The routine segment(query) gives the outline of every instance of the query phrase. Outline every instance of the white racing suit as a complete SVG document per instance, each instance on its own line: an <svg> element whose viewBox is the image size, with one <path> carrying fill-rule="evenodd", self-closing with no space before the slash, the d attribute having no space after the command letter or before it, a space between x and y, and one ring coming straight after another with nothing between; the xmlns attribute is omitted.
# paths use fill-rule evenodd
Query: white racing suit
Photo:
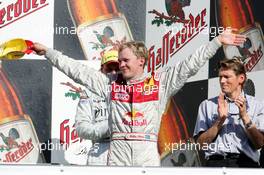
<svg viewBox="0 0 264 175"><path fill-rule="evenodd" d="M92 140L93 146L88 150L88 156L87 165L107 165L107 157L110 144L110 134L108 122L108 118L109 114L107 108L105 100L99 96L90 93L89 90L84 90L81 94L80 100L78 104L76 113L75 122L75 126L79 137L86 139Z"/></svg>
<svg viewBox="0 0 264 175"><path fill-rule="evenodd" d="M136 80L130 81L126 81L119 77L114 81L112 76L107 76L98 71L96 71L87 66L78 64L72 59L61 54L60 52L49 49L45 55L52 63L55 66L77 82L87 86L93 92L107 100L111 112L109 118L110 119L111 139L108 161L108 165L144 166L160 166L160 157L158 153L157 142L157 138L160 126L162 113L164 112L168 99L178 91L182 87L189 77L195 74L204 65L207 60L213 56L221 45L219 41L215 37L212 41L196 50L193 54L184 60L178 63L173 67L168 67L163 71L159 73L150 75L145 74Z"/></svg>

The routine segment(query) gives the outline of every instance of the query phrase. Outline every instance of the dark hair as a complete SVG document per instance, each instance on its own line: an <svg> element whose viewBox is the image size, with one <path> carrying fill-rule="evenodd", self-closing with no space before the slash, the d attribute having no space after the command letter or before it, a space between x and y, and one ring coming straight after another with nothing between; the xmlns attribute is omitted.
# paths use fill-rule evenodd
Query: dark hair
<svg viewBox="0 0 264 175"><path fill-rule="evenodd" d="M145 61L144 67L147 63L148 59L148 51L144 43L145 42L137 41L132 41L124 43L119 47L119 52L120 52L126 48L130 48L137 57L142 57L146 60Z"/></svg>

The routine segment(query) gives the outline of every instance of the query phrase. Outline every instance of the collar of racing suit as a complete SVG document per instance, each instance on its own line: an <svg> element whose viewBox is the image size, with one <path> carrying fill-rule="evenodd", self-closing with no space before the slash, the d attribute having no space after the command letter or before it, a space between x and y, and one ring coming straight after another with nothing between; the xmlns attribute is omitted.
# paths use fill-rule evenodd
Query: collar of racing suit
<svg viewBox="0 0 264 175"><path fill-rule="evenodd" d="M143 73L139 78L131 80L126 81L122 76L122 74L118 74L116 81L121 84L130 85L136 84L144 81L149 77L150 77L148 73Z"/></svg>

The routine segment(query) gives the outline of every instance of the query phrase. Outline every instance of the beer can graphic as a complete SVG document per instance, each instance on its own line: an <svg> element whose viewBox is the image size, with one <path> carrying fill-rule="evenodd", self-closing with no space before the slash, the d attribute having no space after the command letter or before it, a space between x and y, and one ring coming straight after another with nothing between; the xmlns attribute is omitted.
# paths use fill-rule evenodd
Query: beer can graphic
<svg viewBox="0 0 264 175"><path fill-rule="evenodd" d="M189 117L184 115L183 111L177 101L172 97L168 104L165 112L162 117L158 140L158 150L161 156L161 166L175 166L182 167L201 166L201 161L199 156L198 149L193 148L194 142L190 133L189 127L186 118Z"/></svg>
<svg viewBox="0 0 264 175"><path fill-rule="evenodd" d="M114 0L100 0L96 1L90 0L77 1L73 0L67 0L69 11L76 28L78 37L85 55L86 59L91 60L101 60L105 48L110 47L118 47L121 43L126 42L132 40L132 35L126 20L125 16L118 10Z"/></svg>
<svg viewBox="0 0 264 175"><path fill-rule="evenodd" d="M45 162L42 154L41 154L39 141L37 135L30 117L24 113L16 92L5 74L1 68L0 71L0 125L0 164L32 164L41 163Z"/></svg>
<svg viewBox="0 0 264 175"><path fill-rule="evenodd" d="M247 38L245 43L240 46L224 46L224 51L226 58L231 59L234 57L239 57L243 62L248 72L262 70L264 69L264 58L263 54L264 50L263 33L261 28L259 24L255 22L253 13L250 2L249 0L216 0L216 19L218 27L222 27L226 28L230 27L238 29L238 33L246 35Z"/></svg>
<svg viewBox="0 0 264 175"><path fill-rule="evenodd" d="M0 122L0 136L2 140L0 142L0 158L0 163L6 163L10 164L15 163L23 164L28 163L42 163L44 162L39 149L39 142L37 137L33 126L29 116L27 115L19 115L15 116L7 117Z"/></svg>

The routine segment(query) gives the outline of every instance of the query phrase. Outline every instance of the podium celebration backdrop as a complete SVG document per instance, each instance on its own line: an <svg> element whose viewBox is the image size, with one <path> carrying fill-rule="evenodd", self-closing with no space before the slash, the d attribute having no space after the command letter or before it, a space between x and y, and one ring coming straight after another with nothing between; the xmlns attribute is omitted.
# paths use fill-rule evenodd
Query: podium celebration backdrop
<svg viewBox="0 0 264 175"><path fill-rule="evenodd" d="M161 155L163 166L201 166L201 158L197 150L179 149L175 148L176 143L191 143L199 103L205 99L218 95L220 91L217 75L217 63L225 57L238 56L242 58L248 70L248 76L250 80L246 87L247 93L264 100L264 85L261 81L261 76L264 72L263 39L264 17L261 13L262 1L252 0L234 0L228 5L229 0L205 0L201 1L187 0L135 0L131 1L117 0L31 0L0 0L0 43L15 38L21 38L41 43L47 46L58 50L75 59L99 69L100 65L100 52L110 43L105 43L102 37L108 37L113 45L122 41L137 40L144 41L149 49L150 59L146 68L147 72L162 70L165 66L171 66L182 60L186 59L199 46L206 43L221 32L221 27L233 26L237 28L248 37L248 45L241 47L228 47L219 50L215 56L193 77L186 84L170 101L163 117L159 138L159 151ZM12 61L2 60L0 68L1 73L0 82L0 126L1 130L0 147L0 163L38 163L85 164L91 141L80 140L74 128L74 116L79 97L78 93L74 92L70 84L76 87L82 87L51 66L45 58L32 54L24 56L22 60ZM9 138L21 145L26 145L23 152L19 146L9 145L5 140ZM29 122L27 130L18 121L22 119ZM24 114L30 117L25 118Z"/></svg>

